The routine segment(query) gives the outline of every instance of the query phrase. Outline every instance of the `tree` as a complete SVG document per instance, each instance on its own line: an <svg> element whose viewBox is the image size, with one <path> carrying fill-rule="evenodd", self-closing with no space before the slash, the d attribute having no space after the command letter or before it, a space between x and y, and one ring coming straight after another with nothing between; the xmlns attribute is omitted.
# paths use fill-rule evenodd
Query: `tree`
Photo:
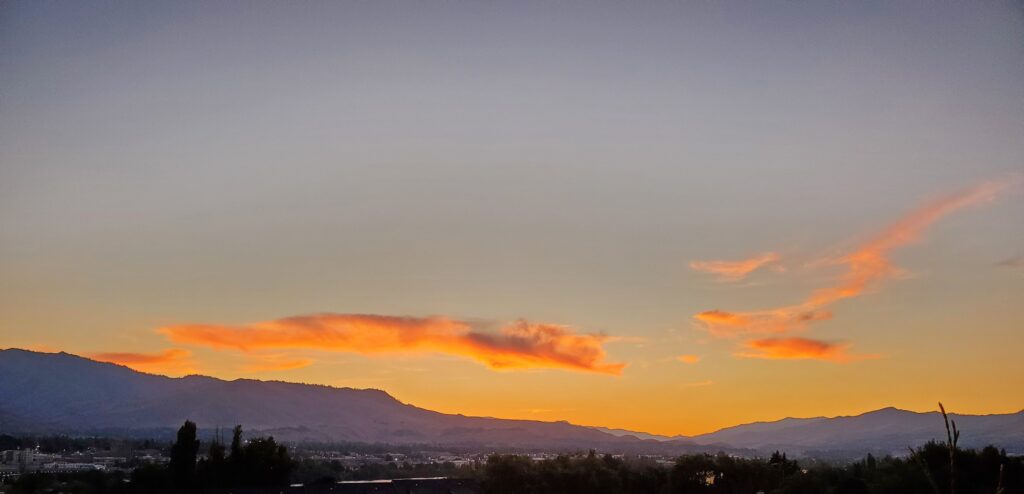
<svg viewBox="0 0 1024 494"><path fill-rule="evenodd" d="M243 485L263 486L287 484L294 466L285 446L277 444L273 437L251 439L244 448L244 478Z"/></svg>
<svg viewBox="0 0 1024 494"><path fill-rule="evenodd" d="M236 461L241 460L242 450L242 425L236 425L233 429L232 440L230 450L231 457Z"/></svg>
<svg viewBox="0 0 1024 494"><path fill-rule="evenodd" d="M717 477L714 458L708 454L683 456L678 458L670 471L669 478L671 492L678 493L690 493L711 491L710 487Z"/></svg>
<svg viewBox="0 0 1024 494"><path fill-rule="evenodd" d="M219 487L227 485L228 478L226 454L226 449L220 438L219 429L217 436L211 441L206 459L199 462L197 473L201 485L208 486L215 486Z"/></svg>
<svg viewBox="0 0 1024 494"><path fill-rule="evenodd" d="M177 439L172 447L169 466L172 483L179 488L189 488L195 484L196 464L200 442L196 438L196 424L187 420L177 432Z"/></svg>
<svg viewBox="0 0 1024 494"><path fill-rule="evenodd" d="M536 480L536 469L528 457L514 455L491 455L486 462L483 486L484 492L491 494L516 494L522 492L530 492L535 490Z"/></svg>

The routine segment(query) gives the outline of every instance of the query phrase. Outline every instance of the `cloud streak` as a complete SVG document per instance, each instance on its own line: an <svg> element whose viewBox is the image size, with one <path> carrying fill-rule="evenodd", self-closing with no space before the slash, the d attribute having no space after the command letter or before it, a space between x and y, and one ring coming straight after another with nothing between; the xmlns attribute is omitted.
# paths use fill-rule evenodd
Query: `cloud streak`
<svg viewBox="0 0 1024 494"><path fill-rule="evenodd" d="M829 308L838 301L859 296L876 289L883 280L898 276L902 272L890 262L889 255L894 250L917 242L931 226L944 217L961 209L991 202L1015 180L1000 182L986 182L961 190L925 204L899 219L844 256L819 262L814 265L843 266L845 270L832 285L816 289L798 304L755 311L736 312L719 310L704 311L694 315L695 320L713 336L727 338L779 335L805 330L809 324L832 318ZM816 358L820 360L849 361L844 355L845 347L830 346L814 340L770 338L748 342L748 351L741 355L756 358Z"/></svg>
<svg viewBox="0 0 1024 494"><path fill-rule="evenodd" d="M835 261L836 264L844 265L848 268L837 285L816 290L805 304L814 307L824 306L843 299L859 296L876 281L893 276L899 272L890 262L887 256L890 251L913 243L919 240L926 230L939 220L955 211L972 206L992 202L1009 184L1005 182L985 182L931 202L913 211L888 227L852 253Z"/></svg>
<svg viewBox="0 0 1024 494"><path fill-rule="evenodd" d="M743 280L746 276L764 266L777 263L781 258L777 253L769 252L746 259L731 261L716 260L710 261L693 261L688 265L693 269L699 271L718 275L716 280L726 282L731 282Z"/></svg>
<svg viewBox="0 0 1024 494"><path fill-rule="evenodd" d="M683 388L693 388L711 386L714 382L710 380L704 380L706 381L701 381L684 383L680 386Z"/></svg>
<svg viewBox="0 0 1024 494"><path fill-rule="evenodd" d="M1017 257L1013 257L997 263L997 267L998 266L1009 268L1024 268L1024 256L1019 256Z"/></svg>
<svg viewBox="0 0 1024 494"><path fill-rule="evenodd" d="M195 363L191 358L192 354L189 350L178 348L170 348L156 353L106 352L87 354L86 356L94 360L122 365L139 371L160 374L182 375L196 372Z"/></svg>
<svg viewBox="0 0 1024 494"><path fill-rule="evenodd" d="M271 354L269 355L255 355L248 357L246 364L242 366L242 370L246 372L264 372L290 370L302 368L306 367L314 363L313 359L292 357L284 354Z"/></svg>
<svg viewBox="0 0 1024 494"><path fill-rule="evenodd" d="M676 360L682 363L687 364L696 364L700 362L701 358L699 355L685 354L683 355L676 356Z"/></svg>
<svg viewBox="0 0 1024 494"><path fill-rule="evenodd" d="M714 337L729 338L740 336L774 334L784 333L798 329L802 329L812 322L830 319L832 316L831 312L804 306L791 306L758 311L738 312L730 312L719 310L705 311L697 314L693 317L703 325Z"/></svg>
<svg viewBox="0 0 1024 494"><path fill-rule="evenodd" d="M203 346L215 349L248 352L300 349L358 353L368 355L407 353L440 353L466 357L498 370L559 369L619 375L626 364L605 362L606 354L603 345L611 338L597 334L579 334L562 325L518 321L502 328L496 333L477 331L469 323L442 317L399 317L378 315L326 313L296 316L239 326L204 324L187 324L163 327L158 330L177 344Z"/></svg>
<svg viewBox="0 0 1024 494"><path fill-rule="evenodd" d="M846 343L835 343L805 338L777 338L757 339L746 342L744 351L737 352L735 355L741 358L747 358L781 360L804 360L808 359L838 362L848 362L860 360L880 358L878 354L852 354L848 352L850 345Z"/></svg>

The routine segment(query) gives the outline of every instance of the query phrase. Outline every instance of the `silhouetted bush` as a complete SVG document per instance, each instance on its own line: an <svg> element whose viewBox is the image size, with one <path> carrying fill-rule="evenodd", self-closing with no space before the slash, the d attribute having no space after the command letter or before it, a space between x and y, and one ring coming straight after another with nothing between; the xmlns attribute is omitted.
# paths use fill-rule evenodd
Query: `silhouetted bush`
<svg viewBox="0 0 1024 494"><path fill-rule="evenodd" d="M574 494L591 493L614 494L749 494L763 491L768 494L945 494L954 486L957 494L997 494L997 485L1003 494L1024 494L1024 458L1010 456L992 446L979 450L955 448L951 458L949 444L929 442L902 458L865 456L862 460L846 465L809 462L804 467L779 451L766 458L739 458L722 454L683 455L667 466L647 457L599 455L594 451L584 454L564 455L537 461L525 456L495 454L484 462L457 466L452 463L368 463L349 469L336 461L292 460L287 449L270 437L244 441L240 425L234 429L230 447L226 448L217 438L207 446L205 457L196 461L200 445L191 421L181 427L168 465L146 464L134 469L127 480L124 473L99 471L68 474L25 474L5 490L11 494L54 493L106 494L192 492L225 493L245 489L277 489L291 481L304 482L311 492L321 492L340 480L361 480L440 476L478 479L482 494ZM956 484L949 484L951 465L956 465Z"/></svg>
<svg viewBox="0 0 1024 494"><path fill-rule="evenodd" d="M536 462L524 456L492 455L484 467L481 486L485 494L545 494L610 493L687 494L691 493L746 494L762 491L771 494L926 494L947 493L942 487L948 485L949 451L946 445L931 442L916 450L914 457L877 459L870 455L848 466L818 465L805 469L779 452L766 459L737 458L726 455L687 455L679 457L671 467L662 467L641 459L623 459L591 454L574 456L564 455ZM1010 457L992 446L980 451L957 449L957 494L995 494L1001 464L1003 469L1003 493L1008 494L1024 494L1024 458Z"/></svg>

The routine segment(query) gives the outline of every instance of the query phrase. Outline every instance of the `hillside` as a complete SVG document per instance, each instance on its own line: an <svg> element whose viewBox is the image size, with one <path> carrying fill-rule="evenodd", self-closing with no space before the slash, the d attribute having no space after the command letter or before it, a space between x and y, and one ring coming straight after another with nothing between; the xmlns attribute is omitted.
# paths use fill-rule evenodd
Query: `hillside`
<svg viewBox="0 0 1024 494"><path fill-rule="evenodd" d="M408 405L379 390L342 388L271 381L243 380L228 381L202 376L176 378L140 373L119 365L103 363L64 353L53 354L11 349L0 351L0 423L7 432L89 432L128 433L175 428L188 418L205 427L228 427L241 422L247 429L273 433L279 438L294 440L464 444L559 447L581 447L628 442L593 429L560 422L510 420L443 414Z"/></svg>
<svg viewBox="0 0 1024 494"><path fill-rule="evenodd" d="M853 416L804 418L788 418L776 421L755 423L726 428L712 433L691 437L698 444L727 444L734 447L765 451L778 449L796 453L831 452L872 452L903 454L908 446L916 446L931 440L945 440L944 420L939 412L919 413L890 407ZM1024 411L1011 414L977 415L950 414L950 418L956 422L962 433L960 444L965 447L979 448L991 444L1005 448L1012 452L1024 452Z"/></svg>
<svg viewBox="0 0 1024 494"><path fill-rule="evenodd" d="M601 450L668 453L726 451L739 454L754 454L782 450L798 455L857 457L867 452L901 454L908 448L945 435L941 416L936 412L923 413L887 408L853 416L826 418L794 418L740 425L693 437L668 437L624 430L580 426L567 423L473 417L439 413L401 402L383 391L244 379L229 381L203 376L170 377L141 373L122 366L95 361L64 353L44 353L12 349L0 350L0 433L69 433L127 435L167 435L187 418L208 429L243 424L248 430L272 434L281 439L295 441L356 442L406 444L428 444L577 450L596 447ZM960 443L968 448L994 444L1013 453L1024 453L1024 412L998 415L953 415L963 433Z"/></svg>

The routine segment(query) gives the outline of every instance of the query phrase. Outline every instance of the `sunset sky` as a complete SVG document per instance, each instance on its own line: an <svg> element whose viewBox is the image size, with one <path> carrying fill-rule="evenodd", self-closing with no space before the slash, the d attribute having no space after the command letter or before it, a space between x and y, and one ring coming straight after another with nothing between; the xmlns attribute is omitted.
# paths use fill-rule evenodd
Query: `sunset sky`
<svg viewBox="0 0 1024 494"><path fill-rule="evenodd" d="M1019 2L310 2L13 2L0 2L0 346L65 351L161 374L267 379L383 389L405 402L444 412L579 423L667 434L695 434L750 421L858 413L887 406L930 411L939 400L958 413L1006 413L1024 409L1024 363L1024 12Z"/></svg>

